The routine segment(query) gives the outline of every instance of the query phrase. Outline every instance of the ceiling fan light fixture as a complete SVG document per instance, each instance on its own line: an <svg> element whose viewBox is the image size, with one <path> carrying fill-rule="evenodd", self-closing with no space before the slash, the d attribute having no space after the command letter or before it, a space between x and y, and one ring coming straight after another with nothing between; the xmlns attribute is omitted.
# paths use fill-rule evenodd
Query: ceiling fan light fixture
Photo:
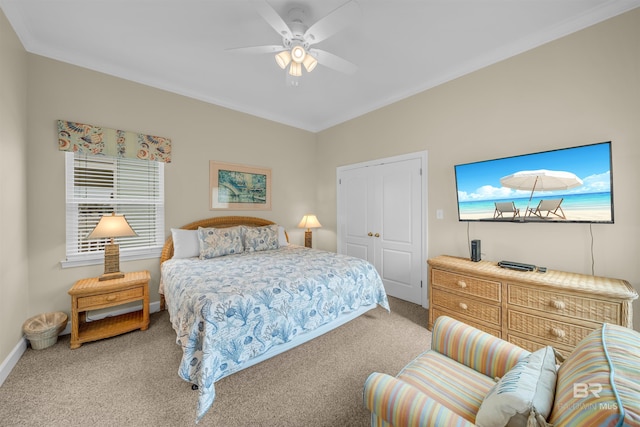
<svg viewBox="0 0 640 427"><path fill-rule="evenodd" d="M307 54L303 60L303 64L307 72L310 72L317 66L318 62L314 57L308 54Z"/></svg>
<svg viewBox="0 0 640 427"><path fill-rule="evenodd" d="M292 61L290 65L289 72L290 75L296 77L300 77L302 74L302 68L301 64L294 61Z"/></svg>
<svg viewBox="0 0 640 427"><path fill-rule="evenodd" d="M299 45L295 45L291 50L291 57L292 61L296 63L301 64L305 58L306 54L305 48Z"/></svg>
<svg viewBox="0 0 640 427"><path fill-rule="evenodd" d="M286 69L287 65L291 62L291 55L289 51L285 50L275 55L275 59L277 64L283 69Z"/></svg>
<svg viewBox="0 0 640 427"><path fill-rule="evenodd" d="M273 54L276 62L280 68L284 70L287 82L291 82L291 86L299 86L299 79L302 75L302 66L308 74L318 65L318 56L324 67L348 74L354 74L357 68L354 64L328 52L312 47L317 43L321 42L339 31L358 18L361 12L357 0L343 0L345 3L312 24L307 21L305 11L302 6L293 5L289 10L286 21L280 13L269 4L269 0L251 0L251 2L268 25L272 27L282 38L282 43L277 45L251 46L232 49L226 49L250 53L260 54L265 53Z"/></svg>

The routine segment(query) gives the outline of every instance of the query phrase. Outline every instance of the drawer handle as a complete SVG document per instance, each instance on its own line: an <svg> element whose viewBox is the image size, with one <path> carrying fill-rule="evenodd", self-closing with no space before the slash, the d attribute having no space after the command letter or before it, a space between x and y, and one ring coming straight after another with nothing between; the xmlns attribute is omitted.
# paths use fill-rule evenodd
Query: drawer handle
<svg viewBox="0 0 640 427"><path fill-rule="evenodd" d="M563 310L566 308L566 304L562 301L555 300L551 300L550 305L554 308L559 310Z"/></svg>
<svg viewBox="0 0 640 427"><path fill-rule="evenodd" d="M459 307L463 310L467 310L468 307L467 304L463 303L459 303Z"/></svg>
<svg viewBox="0 0 640 427"><path fill-rule="evenodd" d="M111 296L107 296L106 299L108 301L113 301L117 299L117 296L115 295L109 295Z"/></svg>
<svg viewBox="0 0 640 427"><path fill-rule="evenodd" d="M461 280L459 281L458 282L459 287L464 289L465 287L466 289L467 285L464 281Z"/></svg>
<svg viewBox="0 0 640 427"><path fill-rule="evenodd" d="M553 327L555 328L551 328L551 334L554 336L558 338L564 338L566 334L564 330L557 328Z"/></svg>

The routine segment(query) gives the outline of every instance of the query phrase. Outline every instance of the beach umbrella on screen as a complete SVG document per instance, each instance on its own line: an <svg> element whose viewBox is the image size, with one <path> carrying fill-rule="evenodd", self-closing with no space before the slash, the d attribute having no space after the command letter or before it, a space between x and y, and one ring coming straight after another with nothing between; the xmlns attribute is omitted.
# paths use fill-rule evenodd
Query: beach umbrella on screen
<svg viewBox="0 0 640 427"><path fill-rule="evenodd" d="M582 185L584 182L573 173L565 171L559 171L540 169L541 170L520 171L502 178L500 180L501 185L508 188L531 191L526 212L528 212L533 195L535 191L547 191L571 189Z"/></svg>

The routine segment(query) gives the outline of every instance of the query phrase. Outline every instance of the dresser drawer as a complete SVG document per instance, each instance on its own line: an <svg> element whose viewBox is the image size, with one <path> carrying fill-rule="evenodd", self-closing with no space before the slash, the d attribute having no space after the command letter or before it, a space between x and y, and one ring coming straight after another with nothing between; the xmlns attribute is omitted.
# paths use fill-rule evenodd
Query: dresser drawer
<svg viewBox="0 0 640 427"><path fill-rule="evenodd" d="M431 298L432 303L437 307L445 308L450 311L477 319L481 319L486 322L494 324L500 327L501 321L501 309L499 305L484 303L476 299L443 291L438 289L434 289Z"/></svg>
<svg viewBox="0 0 640 427"><path fill-rule="evenodd" d="M501 286L500 282L496 282L449 272L436 269L431 269L431 285L454 291L471 295L498 302L501 302Z"/></svg>
<svg viewBox="0 0 640 427"><path fill-rule="evenodd" d="M478 329L493 335L499 338L503 338L499 327L496 329L487 326L477 322L472 319L458 313L452 312L445 309L441 309L440 307L433 307L429 309L433 311L433 316L434 322L440 316L446 315L460 321L465 323Z"/></svg>
<svg viewBox="0 0 640 427"><path fill-rule="evenodd" d="M550 292L534 288L512 284L508 284L507 291L507 296L508 304L523 307L568 317L604 323L620 324L621 320L621 305L618 303L577 296L555 292Z"/></svg>
<svg viewBox="0 0 640 427"><path fill-rule="evenodd" d="M533 341L529 339L525 339L520 337L509 334L506 340L531 352L535 352L537 350L546 346L546 345Z"/></svg>
<svg viewBox="0 0 640 427"><path fill-rule="evenodd" d="M533 337L552 346L557 344L571 348L575 347L583 338L595 329L595 326L591 328L563 322L553 320L520 312L512 309L508 309L508 330Z"/></svg>
<svg viewBox="0 0 640 427"><path fill-rule="evenodd" d="M77 297L78 310L81 311L106 307L117 305L130 301L142 299L144 295L144 291L143 287L136 287L136 288L90 296L82 297Z"/></svg>
<svg viewBox="0 0 640 427"><path fill-rule="evenodd" d="M538 342L533 339L523 338L519 336L508 334L507 339L510 342L531 352L533 352L550 344L549 343L543 344L545 343ZM566 358L572 351L572 347L562 346L563 345L554 344L553 347L556 352L559 353L562 358Z"/></svg>

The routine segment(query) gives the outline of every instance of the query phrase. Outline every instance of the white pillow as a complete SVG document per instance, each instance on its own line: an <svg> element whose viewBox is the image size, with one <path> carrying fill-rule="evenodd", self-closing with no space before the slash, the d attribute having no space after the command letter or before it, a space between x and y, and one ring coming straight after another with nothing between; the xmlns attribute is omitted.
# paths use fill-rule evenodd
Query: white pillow
<svg viewBox="0 0 640 427"><path fill-rule="evenodd" d="M200 249L198 235L198 230L193 230L175 229L171 229L174 251L173 258L183 258L198 257L200 254Z"/></svg>
<svg viewBox="0 0 640 427"><path fill-rule="evenodd" d="M480 427L508 427L547 426L546 420L550 414L554 399L557 371L556 373L555 352L551 346L547 346L531 354L520 361L499 380L497 384L493 386L485 397L476 416L475 424Z"/></svg>
<svg viewBox="0 0 640 427"><path fill-rule="evenodd" d="M278 239L279 247L285 246L289 245L289 243L286 236L284 227L282 226L278 226Z"/></svg>

